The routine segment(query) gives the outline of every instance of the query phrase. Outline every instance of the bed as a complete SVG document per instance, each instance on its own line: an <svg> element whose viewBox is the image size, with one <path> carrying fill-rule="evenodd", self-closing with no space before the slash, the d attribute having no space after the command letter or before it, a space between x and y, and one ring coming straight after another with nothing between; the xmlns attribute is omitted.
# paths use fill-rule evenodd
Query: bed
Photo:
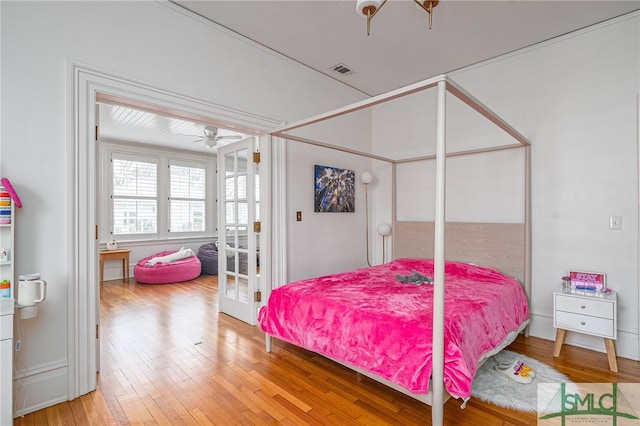
<svg viewBox="0 0 640 426"><path fill-rule="evenodd" d="M371 159L374 167L385 173L389 188L391 217L384 215L392 224L392 258L430 258L433 283L430 291L432 298L425 304L431 307L421 319L434 325L421 336L431 353L426 355L430 364L425 370L419 370L424 382L418 386L405 383L399 386L386 378L390 373L383 371L371 372L371 367L352 363L353 355L328 352L327 356L411 396L432 405L431 420L433 425L443 425L444 411L443 405L448 397L448 391L462 398L468 397L468 383L483 358L500 350L525 329L528 322L528 298L531 293L531 228L530 143L524 136L446 75L441 75L292 124L270 133L275 137L319 147L323 147ZM515 278L521 292L518 301L511 307L518 311L517 319L505 321L504 340L494 336L492 344L484 344L469 353L461 348L463 385L453 387L452 364L450 327L458 327L450 319L451 297L459 295L447 274L450 260L489 266ZM446 221L447 163L450 158L464 158L513 152L519 175L511 175L502 181L521 182L515 202L519 209L515 222L491 219L485 223L454 223ZM404 126L409 129L422 129L423 144L433 146L433 152L405 149L409 156L404 158L393 157L390 147L403 141L383 125L373 129L373 134L385 134L387 139L380 146L387 150L384 155L351 148L335 143L329 143L309 137L330 134L333 138L336 132L328 132L324 122L340 118L336 127L362 123L363 138L372 133L371 124L381 119L387 124L402 120L415 119ZM402 210L400 219L398 212L399 196L406 187L415 187L426 176L433 176L432 189L424 189L432 203L430 207L433 217L426 220L412 219L418 209ZM260 319L266 332L266 348L271 349L271 334L314 351L323 351L305 340L306 329L295 339L267 316L286 316L285 308L269 307L271 300L269 296L267 307L260 311ZM427 92L437 93L426 101L408 100L401 113L385 108L385 103ZM483 136L466 131L476 126L480 120L490 129ZM415 180L417 165L429 161L429 167ZM406 173L407 167L413 167L413 180L398 182ZM314 303L304 300L296 303L300 311L309 313L305 306ZM447 146L447 132L453 133L453 148ZM463 118L455 125L446 119L455 115ZM341 120L352 113L359 113L353 121ZM278 297L280 291L278 286L270 291ZM466 182L472 183L475 177L471 175ZM436 118L427 124L427 116ZM473 145L476 140L482 142L481 146ZM470 205L469 211L479 210ZM499 135L489 133L498 130Z"/></svg>
<svg viewBox="0 0 640 426"><path fill-rule="evenodd" d="M260 310L258 318L260 328L269 335L379 376L415 394L428 394L431 374L433 285L429 283L402 282L402 277L412 277L415 272L428 277L433 277L434 264L432 259L401 258L382 265L291 283L273 290L268 303ZM445 264L445 278L447 285L445 296L445 356L444 381L447 392L457 398L468 399L471 395L473 377L482 360L501 349L528 323L529 313L526 296L519 281L494 269L451 260Z"/></svg>

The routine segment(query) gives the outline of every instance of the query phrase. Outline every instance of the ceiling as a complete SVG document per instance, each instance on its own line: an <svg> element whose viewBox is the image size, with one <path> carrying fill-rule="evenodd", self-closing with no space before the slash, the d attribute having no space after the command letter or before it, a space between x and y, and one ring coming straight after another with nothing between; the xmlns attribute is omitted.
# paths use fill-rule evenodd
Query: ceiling
<svg viewBox="0 0 640 426"><path fill-rule="evenodd" d="M640 9L640 0L572 0L568 1L542 0L527 1L521 0L441 0L434 10L432 30L428 28L428 14L409 0L389 0L371 22L371 35L366 35L366 19L355 13L356 0L280 0L276 1L264 0L172 0L174 4L241 35L366 94L372 96L492 58ZM207 147L204 140L193 142L204 133L204 125L176 118L160 116L148 111L127 110L124 106L104 104L100 114L100 137L169 146L207 153L215 153L215 148ZM344 75L332 70L339 63L352 71ZM230 130L220 129L220 135L241 135Z"/></svg>
<svg viewBox="0 0 640 426"><path fill-rule="evenodd" d="M295 1L245 0L222 1L214 0L171 0L176 4L305 65L372 96L532 45L640 9L640 0L609 1L579 0L562 1L552 0L441 0L434 10L432 30L428 28L428 14L410 0L389 0L372 19L370 36L366 32L366 19L355 12L356 0L299 0ZM342 75L330 69L337 64L343 64L354 72L348 75Z"/></svg>
<svg viewBox="0 0 640 426"><path fill-rule="evenodd" d="M207 154L216 154L218 147L241 139L248 136L233 130L218 128L217 135L223 138L214 142L206 138L205 129L207 124L159 114L147 110L143 110L120 104L114 104L99 102L99 131L100 139L106 141L122 141L160 146L192 151Z"/></svg>

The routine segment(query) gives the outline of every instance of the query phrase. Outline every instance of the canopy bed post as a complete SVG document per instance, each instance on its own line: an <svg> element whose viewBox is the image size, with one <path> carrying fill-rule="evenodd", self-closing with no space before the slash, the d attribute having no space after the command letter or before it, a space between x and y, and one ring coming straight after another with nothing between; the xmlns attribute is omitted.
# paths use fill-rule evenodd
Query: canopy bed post
<svg viewBox="0 0 640 426"><path fill-rule="evenodd" d="M525 232L524 241L525 239L524 252L524 272L523 283L525 292L530 303L532 294L531 285L531 236L532 232L531 223L531 147L528 143L525 147L525 189L525 209L524 214ZM529 337L529 326L527 326L524 331L524 336Z"/></svg>
<svg viewBox="0 0 640 426"><path fill-rule="evenodd" d="M392 202L391 211L392 216L391 220L391 224L395 225L397 218L397 205L396 201L397 195L397 189L396 184L397 186L396 169L396 162L391 162L391 198ZM395 258L395 238L392 237L392 242L391 240L392 248L392 258Z"/></svg>
<svg viewBox="0 0 640 426"><path fill-rule="evenodd" d="M434 249L434 286L433 309L433 352L432 357L433 363L432 378L433 399L432 410L432 425L443 425L444 405L444 279L444 251L445 245L444 241L445 227L445 206L446 136L446 81L439 81L437 88L437 115L436 164L435 236Z"/></svg>

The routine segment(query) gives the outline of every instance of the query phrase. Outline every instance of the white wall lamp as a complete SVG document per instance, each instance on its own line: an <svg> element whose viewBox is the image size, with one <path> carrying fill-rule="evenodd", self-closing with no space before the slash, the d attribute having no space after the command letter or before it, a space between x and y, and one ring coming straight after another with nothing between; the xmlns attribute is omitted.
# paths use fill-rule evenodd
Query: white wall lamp
<svg viewBox="0 0 640 426"><path fill-rule="evenodd" d="M365 209L366 231L366 257L367 265L371 266L369 255L369 220L368 215L369 217L368 208L368 188L369 184L373 181L373 175L369 172L366 171L361 174L360 179L364 185L365 189Z"/></svg>
<svg viewBox="0 0 640 426"><path fill-rule="evenodd" d="M392 229L390 225L386 223L383 223L378 226L377 231L380 236L381 234L382 240L382 263L386 263L385 247L386 243L385 240L386 236L390 235L392 231Z"/></svg>
<svg viewBox="0 0 640 426"><path fill-rule="evenodd" d="M367 18L367 35L370 35L370 24L371 20L379 10L383 7L387 0L357 0L356 5L356 12L360 15ZM417 5L429 14L429 29L432 28L433 9L439 4L439 0L413 0Z"/></svg>

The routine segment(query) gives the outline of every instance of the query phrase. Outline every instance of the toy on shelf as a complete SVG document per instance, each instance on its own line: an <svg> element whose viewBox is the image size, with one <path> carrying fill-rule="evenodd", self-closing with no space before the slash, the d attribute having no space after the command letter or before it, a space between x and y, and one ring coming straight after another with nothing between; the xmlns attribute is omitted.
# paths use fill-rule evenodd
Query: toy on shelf
<svg viewBox="0 0 640 426"><path fill-rule="evenodd" d="M20 208L22 207L22 203L11 183L7 178L2 178L1 177L0 182L5 189L8 194L13 201L16 206L16 207Z"/></svg>
<svg viewBox="0 0 640 426"><path fill-rule="evenodd" d="M0 298L10 298L11 296L11 284L9 280L5 279L1 281L0 282Z"/></svg>

